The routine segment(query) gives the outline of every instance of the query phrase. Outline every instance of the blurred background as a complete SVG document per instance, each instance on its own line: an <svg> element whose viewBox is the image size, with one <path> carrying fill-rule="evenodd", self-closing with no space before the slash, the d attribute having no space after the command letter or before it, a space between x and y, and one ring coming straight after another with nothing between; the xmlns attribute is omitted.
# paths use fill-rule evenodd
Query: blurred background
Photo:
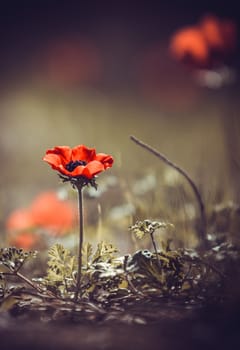
<svg viewBox="0 0 240 350"><path fill-rule="evenodd" d="M55 173L41 160L47 149L59 145L73 146L83 144L114 156L115 166L99 177L99 195L89 193L88 217L99 229L101 215L111 216L116 232L126 230L133 219L150 217L169 220L176 201L182 205L182 196L175 186L179 179L156 158L130 141L129 135L134 135L157 149L188 172L198 185L206 202L210 204L231 200L239 201L240 148L239 133L239 52L237 30L240 15L235 1L176 1L172 2L156 1L43 1L12 1L1 4L0 23L0 121L1 125L0 152L1 169L0 186L0 221L2 236L4 238L6 219L13 210L26 207L42 191L54 190L59 191L62 187ZM219 40L223 38L223 44L215 46L208 41L207 47L199 48L198 38L184 40L182 44L174 44L175 35L186 27L202 27L206 15L217 25L212 29ZM175 202L162 193L166 187L173 188ZM67 193L68 198L72 199L73 193ZM105 190L105 198L100 197Z"/></svg>

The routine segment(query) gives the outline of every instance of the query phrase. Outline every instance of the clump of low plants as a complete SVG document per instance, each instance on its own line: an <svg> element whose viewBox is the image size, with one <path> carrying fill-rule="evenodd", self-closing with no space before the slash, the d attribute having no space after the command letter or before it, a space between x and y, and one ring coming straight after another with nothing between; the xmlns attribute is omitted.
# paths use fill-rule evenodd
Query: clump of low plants
<svg viewBox="0 0 240 350"><path fill-rule="evenodd" d="M220 301L228 297L226 285L228 276L233 276L234 266L238 265L240 261L239 249L225 240L219 242L209 235L203 238L203 231L199 232L206 248L201 245L201 249L177 248L171 248L171 232L174 227L171 223L147 219L137 221L129 227L130 234L135 235L138 240L148 236L152 244L153 249L140 249L131 254L118 255L118 250L113 244L102 241L97 242L96 246L84 241L83 189L88 185L97 189L96 179L98 174L112 166L113 162L112 156L102 153L96 153L95 149L82 145L72 148L65 146L59 146L47 151L43 160L50 164L54 170L58 171L60 178L63 182L69 182L78 194L79 222L79 238L77 255L58 242L48 250L47 269L43 276L31 278L25 276L24 268L31 260L36 258L37 251L30 252L12 247L0 249L0 311L8 311L17 315L26 312L33 316L40 315L41 319L52 321L59 320L69 320L81 322L119 320L119 314L150 303L169 301L188 306L203 304L212 299ZM138 312L138 316L131 318L133 322L144 323L148 322L148 316L143 316L144 312ZM159 242L157 236L163 229L169 233L169 239L165 242ZM155 322L159 315L156 311Z"/></svg>

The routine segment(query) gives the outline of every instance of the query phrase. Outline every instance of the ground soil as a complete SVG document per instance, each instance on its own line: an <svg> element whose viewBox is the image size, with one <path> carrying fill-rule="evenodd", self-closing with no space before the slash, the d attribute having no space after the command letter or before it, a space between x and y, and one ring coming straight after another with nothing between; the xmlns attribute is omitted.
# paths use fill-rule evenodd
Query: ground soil
<svg viewBox="0 0 240 350"><path fill-rule="evenodd" d="M135 349L139 350L148 349L162 349L166 350L185 349L236 349L240 348L240 334L239 330L240 312L240 307L237 300L233 303L221 305L212 305L205 307L192 310L181 308L174 306L167 306L161 305L148 308L147 317L151 322L144 324L136 324L139 322L131 322L131 316L125 312L119 314L118 319L101 322L83 323L69 322L71 321L52 322L40 321L36 319L29 320L27 314L16 317L3 312L0 316L0 328L1 350L40 349L58 350L65 349L71 350L80 349L92 350L93 349L102 349L106 350L111 349L117 350L124 349ZM144 317L146 320L146 312Z"/></svg>

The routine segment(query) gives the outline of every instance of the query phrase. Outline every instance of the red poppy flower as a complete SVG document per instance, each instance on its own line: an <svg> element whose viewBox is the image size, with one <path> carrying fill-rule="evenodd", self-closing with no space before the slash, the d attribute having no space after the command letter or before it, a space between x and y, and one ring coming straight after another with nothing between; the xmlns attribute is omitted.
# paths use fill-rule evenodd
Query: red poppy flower
<svg viewBox="0 0 240 350"><path fill-rule="evenodd" d="M67 176L69 178L75 178L84 177L90 180L94 178L94 176L108 168L112 166L113 162L112 156L102 153L96 154L96 150L93 148L88 148L84 145L79 145L71 149L71 148L67 146L58 146L51 149L47 150L43 160L50 164L53 169L59 171L63 176Z"/></svg>

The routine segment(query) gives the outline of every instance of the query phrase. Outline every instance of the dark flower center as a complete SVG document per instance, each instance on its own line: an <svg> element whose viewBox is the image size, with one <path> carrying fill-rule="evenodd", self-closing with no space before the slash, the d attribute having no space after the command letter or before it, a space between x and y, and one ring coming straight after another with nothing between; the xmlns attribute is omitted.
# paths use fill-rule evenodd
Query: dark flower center
<svg viewBox="0 0 240 350"><path fill-rule="evenodd" d="M80 165L83 166L84 166L88 163L86 161L80 160L72 161L72 160L67 164L65 166L66 170L68 170L70 172L74 171L75 168Z"/></svg>

